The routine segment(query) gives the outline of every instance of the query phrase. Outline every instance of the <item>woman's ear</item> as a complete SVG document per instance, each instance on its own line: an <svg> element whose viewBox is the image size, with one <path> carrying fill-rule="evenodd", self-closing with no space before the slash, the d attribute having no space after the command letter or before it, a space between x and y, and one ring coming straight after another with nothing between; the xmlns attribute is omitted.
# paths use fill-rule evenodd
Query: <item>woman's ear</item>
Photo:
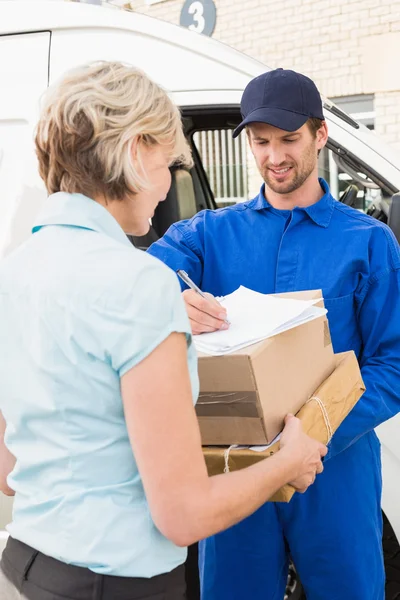
<svg viewBox="0 0 400 600"><path fill-rule="evenodd" d="M132 139L130 146L130 152L132 165L140 178L146 178L146 171L144 159L146 156L146 145L144 141L142 136L137 136Z"/></svg>
<svg viewBox="0 0 400 600"><path fill-rule="evenodd" d="M130 146L130 152L132 161L137 165L138 162L140 162L140 147L141 141L139 136L137 136L132 139Z"/></svg>

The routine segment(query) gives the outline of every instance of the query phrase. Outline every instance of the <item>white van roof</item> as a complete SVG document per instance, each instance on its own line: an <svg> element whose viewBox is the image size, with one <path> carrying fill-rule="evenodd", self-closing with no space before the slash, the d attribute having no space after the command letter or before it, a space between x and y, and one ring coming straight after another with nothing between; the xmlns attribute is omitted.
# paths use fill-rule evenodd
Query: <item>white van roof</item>
<svg viewBox="0 0 400 600"><path fill-rule="evenodd" d="M1 0L0 5L0 35L23 32L65 30L71 28L77 29L81 28L118 29L129 31L160 40L173 46L189 49L193 52L230 67L236 71L251 78L268 69L264 64L226 45L207 36L197 34L187 29L161 20L131 11L119 8L67 2L44 0ZM202 78L206 75L202 72Z"/></svg>
<svg viewBox="0 0 400 600"><path fill-rule="evenodd" d="M171 93L180 106L188 106L210 104L221 105L234 104L238 105L245 85L252 78L269 69L265 64L221 42L173 24L158 19L120 8L51 0L0 0L0 35L46 31L50 31L63 33L72 30L122 31L146 38L148 43L152 40L163 43L174 51L167 54L177 56L174 77L168 77L167 85L160 81ZM382 140L363 126L356 129L329 111L325 110L331 136L335 139L345 135L351 148L351 138L364 144L382 157L382 168L384 173L389 163L395 168L396 187L400 187L399 155ZM186 70L191 66L190 53L196 59L197 69L190 73ZM162 56L155 56L154 61L160 61L160 72L165 72ZM215 63L216 69L209 69L211 63ZM218 75L224 68L224 77Z"/></svg>

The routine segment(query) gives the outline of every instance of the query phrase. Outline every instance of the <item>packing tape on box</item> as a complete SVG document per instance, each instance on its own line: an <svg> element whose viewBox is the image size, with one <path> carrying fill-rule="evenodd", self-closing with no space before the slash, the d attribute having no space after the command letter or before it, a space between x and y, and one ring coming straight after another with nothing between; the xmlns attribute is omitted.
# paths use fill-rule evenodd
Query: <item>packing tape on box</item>
<svg viewBox="0 0 400 600"><path fill-rule="evenodd" d="M321 411L327 431L328 438L327 443L329 443L333 436L333 432L328 413L326 408L324 404L321 399L317 396L311 396L306 402L306 404L311 403L309 402L315 401L318 405ZM224 451L224 473L229 473L229 458L231 450L237 448L237 445L232 445Z"/></svg>
<svg viewBox="0 0 400 600"><path fill-rule="evenodd" d="M233 417L253 417L255 418L259 416L257 405L257 392L253 391L246 391L242 392L200 392L195 409L198 417L216 417L220 416Z"/></svg>

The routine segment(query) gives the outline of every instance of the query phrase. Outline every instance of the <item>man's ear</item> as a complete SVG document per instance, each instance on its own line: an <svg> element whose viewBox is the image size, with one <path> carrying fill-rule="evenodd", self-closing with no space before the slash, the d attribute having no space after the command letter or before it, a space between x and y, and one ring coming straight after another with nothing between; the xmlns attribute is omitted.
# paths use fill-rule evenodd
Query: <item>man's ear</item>
<svg viewBox="0 0 400 600"><path fill-rule="evenodd" d="M317 130L316 135L317 146L318 150L320 150L326 145L328 138L328 130L326 122L327 121L323 121L320 128Z"/></svg>
<svg viewBox="0 0 400 600"><path fill-rule="evenodd" d="M247 140L251 151L254 156L254 154L253 149L251 131L250 129L246 124L245 128Z"/></svg>

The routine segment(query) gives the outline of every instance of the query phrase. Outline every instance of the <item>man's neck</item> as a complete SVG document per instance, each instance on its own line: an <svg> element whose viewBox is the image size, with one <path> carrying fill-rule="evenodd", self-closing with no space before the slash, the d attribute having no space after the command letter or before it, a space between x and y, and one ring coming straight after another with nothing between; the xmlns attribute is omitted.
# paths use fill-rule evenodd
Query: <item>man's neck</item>
<svg viewBox="0 0 400 600"><path fill-rule="evenodd" d="M324 196L324 191L319 182L317 177L309 177L300 188L288 194L280 194L273 191L265 183L265 196L271 206L279 210L291 210L295 207L308 207L318 202Z"/></svg>

